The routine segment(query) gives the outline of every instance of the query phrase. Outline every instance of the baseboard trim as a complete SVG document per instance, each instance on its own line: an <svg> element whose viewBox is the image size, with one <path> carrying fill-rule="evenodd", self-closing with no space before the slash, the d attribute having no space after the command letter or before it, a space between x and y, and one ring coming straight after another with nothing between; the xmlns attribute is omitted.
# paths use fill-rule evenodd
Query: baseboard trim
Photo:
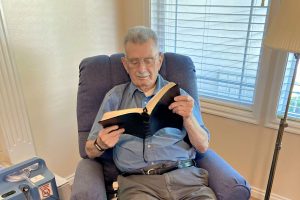
<svg viewBox="0 0 300 200"><path fill-rule="evenodd" d="M261 189L255 187L251 187L251 196L255 198L260 200L264 200L265 190L261 190ZM270 197L270 200L292 200L290 199L285 197L272 193Z"/></svg>
<svg viewBox="0 0 300 200"><path fill-rule="evenodd" d="M72 174L66 177L65 178L71 186L73 185L75 176L75 173Z"/></svg>

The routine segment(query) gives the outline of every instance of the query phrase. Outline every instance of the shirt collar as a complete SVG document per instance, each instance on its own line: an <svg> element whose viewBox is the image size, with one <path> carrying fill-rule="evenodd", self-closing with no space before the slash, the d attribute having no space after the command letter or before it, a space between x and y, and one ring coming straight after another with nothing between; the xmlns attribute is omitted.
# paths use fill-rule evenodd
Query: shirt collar
<svg viewBox="0 0 300 200"><path fill-rule="evenodd" d="M159 73L156 81L156 86L154 91L153 94L154 96L163 86L163 84L165 81ZM134 94L137 90L143 93L132 81L129 86L129 96L133 96Z"/></svg>

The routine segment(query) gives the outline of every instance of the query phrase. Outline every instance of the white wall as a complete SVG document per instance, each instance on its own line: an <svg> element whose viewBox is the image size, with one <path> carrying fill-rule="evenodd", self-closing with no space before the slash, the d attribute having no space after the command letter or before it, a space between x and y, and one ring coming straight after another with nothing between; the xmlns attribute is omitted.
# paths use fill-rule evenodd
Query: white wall
<svg viewBox="0 0 300 200"><path fill-rule="evenodd" d="M119 5L118 0L102 1L90 0L86 1L74 0L47 0L35 1L1 0L6 22L6 28L13 60L17 69L21 83L33 138L37 155L45 159L49 168L59 175L66 177L73 173L79 158L77 141L76 98L78 79L78 66L82 58L99 54L109 54L119 51L120 26Z"/></svg>

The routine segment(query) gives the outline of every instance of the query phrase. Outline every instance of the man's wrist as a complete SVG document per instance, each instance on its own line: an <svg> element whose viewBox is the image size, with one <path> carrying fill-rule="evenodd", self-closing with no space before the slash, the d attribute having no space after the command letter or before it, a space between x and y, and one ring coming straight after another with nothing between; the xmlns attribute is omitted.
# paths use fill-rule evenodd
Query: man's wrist
<svg viewBox="0 0 300 200"><path fill-rule="evenodd" d="M183 118L183 122L185 126L189 126L193 124L195 120L194 117L194 115L190 116L186 118Z"/></svg>
<svg viewBox="0 0 300 200"><path fill-rule="evenodd" d="M97 139L95 139L94 144L94 145L98 151L103 152L107 149L102 148L99 144L98 145Z"/></svg>

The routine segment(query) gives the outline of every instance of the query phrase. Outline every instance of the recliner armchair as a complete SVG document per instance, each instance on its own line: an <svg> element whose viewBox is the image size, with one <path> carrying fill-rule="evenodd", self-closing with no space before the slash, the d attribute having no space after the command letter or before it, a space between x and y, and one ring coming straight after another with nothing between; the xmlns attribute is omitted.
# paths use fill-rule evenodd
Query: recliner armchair
<svg viewBox="0 0 300 200"><path fill-rule="evenodd" d="M112 159L112 150L108 150L100 157L94 160L88 159L85 150L85 144L86 140L104 96L113 86L127 82L130 80L121 62L121 58L124 54L116 54L109 56L103 55L87 58L80 63L79 70L79 83L77 103L78 136L80 155L83 159L78 164L72 189L71 200L103 200L109 198L112 191L112 182L116 180L118 173ZM219 200L248 200L250 197L250 187L247 181L225 161L210 148L205 154L197 154L196 160L199 166L205 169L209 172L209 185L213 190ZM164 53L164 61L161 68L160 73L166 80L176 82L196 100L198 99L195 69L193 62L189 57L173 53Z"/></svg>

